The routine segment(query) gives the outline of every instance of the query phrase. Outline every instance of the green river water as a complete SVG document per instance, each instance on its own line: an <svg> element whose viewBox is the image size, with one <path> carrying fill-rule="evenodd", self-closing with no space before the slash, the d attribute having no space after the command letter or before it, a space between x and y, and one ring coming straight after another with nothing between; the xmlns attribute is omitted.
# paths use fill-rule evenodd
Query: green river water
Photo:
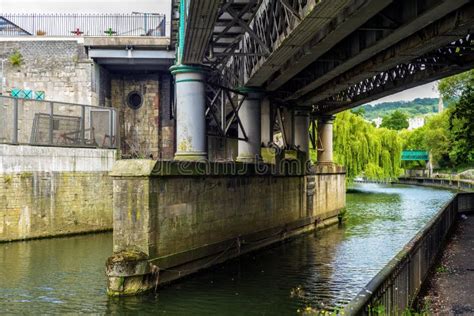
<svg viewBox="0 0 474 316"><path fill-rule="evenodd" d="M309 306L320 308L338 307L343 306L354 297L399 250L409 241L443 204L453 196L454 192L433 188L397 185L360 184L355 186L347 193L347 219L343 226L320 230L239 258L184 279L148 295L124 298L107 298L105 287L104 264L112 249L112 234L108 233L0 244L0 314L72 314L81 313L114 314L213 315L298 315L297 310Z"/></svg>

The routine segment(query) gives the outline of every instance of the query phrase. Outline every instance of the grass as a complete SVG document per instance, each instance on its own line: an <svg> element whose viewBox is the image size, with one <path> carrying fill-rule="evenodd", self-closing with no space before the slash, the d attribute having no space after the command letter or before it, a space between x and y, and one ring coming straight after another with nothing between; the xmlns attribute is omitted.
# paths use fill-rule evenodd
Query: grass
<svg viewBox="0 0 474 316"><path fill-rule="evenodd" d="M448 272L448 268L447 267L443 265L439 265L436 269L436 272L439 273L444 273Z"/></svg>

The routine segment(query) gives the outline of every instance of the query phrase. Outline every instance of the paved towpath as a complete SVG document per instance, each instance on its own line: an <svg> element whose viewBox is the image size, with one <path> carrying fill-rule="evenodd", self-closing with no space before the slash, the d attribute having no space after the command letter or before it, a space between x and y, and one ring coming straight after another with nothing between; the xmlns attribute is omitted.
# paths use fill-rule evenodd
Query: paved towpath
<svg viewBox="0 0 474 316"><path fill-rule="evenodd" d="M424 304L430 313L440 315L474 315L474 213L467 214L468 218L460 219L456 227L453 234L447 244L440 261L437 265L429 283L427 292L424 298Z"/></svg>

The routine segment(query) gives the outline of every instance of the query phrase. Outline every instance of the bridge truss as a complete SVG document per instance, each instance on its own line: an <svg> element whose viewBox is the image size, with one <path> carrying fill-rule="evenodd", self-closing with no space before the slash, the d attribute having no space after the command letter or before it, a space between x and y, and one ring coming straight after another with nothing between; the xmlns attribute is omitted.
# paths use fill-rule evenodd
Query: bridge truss
<svg viewBox="0 0 474 316"><path fill-rule="evenodd" d="M228 0L181 0L175 8L180 10L180 37L181 63L186 64L205 64L213 70L208 89L206 116L212 131L216 136L235 137L235 129L242 128L238 115L241 103L245 95L236 90L242 86L263 88L277 108L285 107L297 110L311 111L313 115L333 114L393 93L473 68L472 26L474 22L474 4L467 0ZM283 126L275 113L273 126Z"/></svg>
<svg viewBox="0 0 474 316"><path fill-rule="evenodd" d="M474 65L474 34L468 34L467 36L434 51L416 58L407 63L399 64L389 70L383 71L369 78L365 79L330 97L321 101L317 104L313 106L313 113L317 115L321 113L328 114L333 114L371 101L402 90L426 83L457 73L471 69Z"/></svg>

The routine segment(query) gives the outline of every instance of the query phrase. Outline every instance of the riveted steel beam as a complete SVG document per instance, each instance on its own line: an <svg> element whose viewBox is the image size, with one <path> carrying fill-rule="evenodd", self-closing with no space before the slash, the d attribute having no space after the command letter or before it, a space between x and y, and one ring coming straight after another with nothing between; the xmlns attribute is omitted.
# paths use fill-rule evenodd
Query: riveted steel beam
<svg viewBox="0 0 474 316"><path fill-rule="evenodd" d="M333 114L403 90L427 83L438 79L471 69L474 65L474 33L467 36L436 50L416 58L407 63L399 64L387 70L378 73L357 83L350 86L336 94L320 102L313 113L318 114Z"/></svg>
<svg viewBox="0 0 474 316"><path fill-rule="evenodd" d="M314 6L311 11L306 11L304 20L297 22L291 32L282 33L279 40L275 41L276 45L273 47L271 56L258 62L253 69L248 82L250 84L265 84L268 90L274 91L334 46L390 3L393 0L353 0L355 1L322 2ZM329 18L320 19L321 15Z"/></svg>
<svg viewBox="0 0 474 316"><path fill-rule="evenodd" d="M384 9L383 12L387 15L392 15L397 12L397 18L400 22L400 26L393 32L388 31L372 32L356 32L347 37L324 55L321 58L333 57L342 58L344 62L331 65L318 63L318 59L310 65L306 67L307 71L312 74L312 78L302 82L301 80L295 81L298 75L281 87L286 91L294 91L285 100L294 100L299 99L318 88L327 82L339 76L343 73L367 60L370 60L376 54L397 43L407 37L417 32L437 20L441 19L448 14L468 4L470 0L444 0L433 3L429 3L418 0L403 0L395 2ZM358 49L353 50L353 38L360 43ZM417 3L415 11L413 2Z"/></svg>
<svg viewBox="0 0 474 316"><path fill-rule="evenodd" d="M469 5L458 10L431 24L419 32L408 37L393 46L374 56L370 59L333 79L299 100L300 104L312 105L324 100L340 91L344 90L348 87L374 75L392 68L399 64L407 63L416 57L430 52L441 46L445 46L458 39L464 34L468 34L470 29L474 23L474 5Z"/></svg>

